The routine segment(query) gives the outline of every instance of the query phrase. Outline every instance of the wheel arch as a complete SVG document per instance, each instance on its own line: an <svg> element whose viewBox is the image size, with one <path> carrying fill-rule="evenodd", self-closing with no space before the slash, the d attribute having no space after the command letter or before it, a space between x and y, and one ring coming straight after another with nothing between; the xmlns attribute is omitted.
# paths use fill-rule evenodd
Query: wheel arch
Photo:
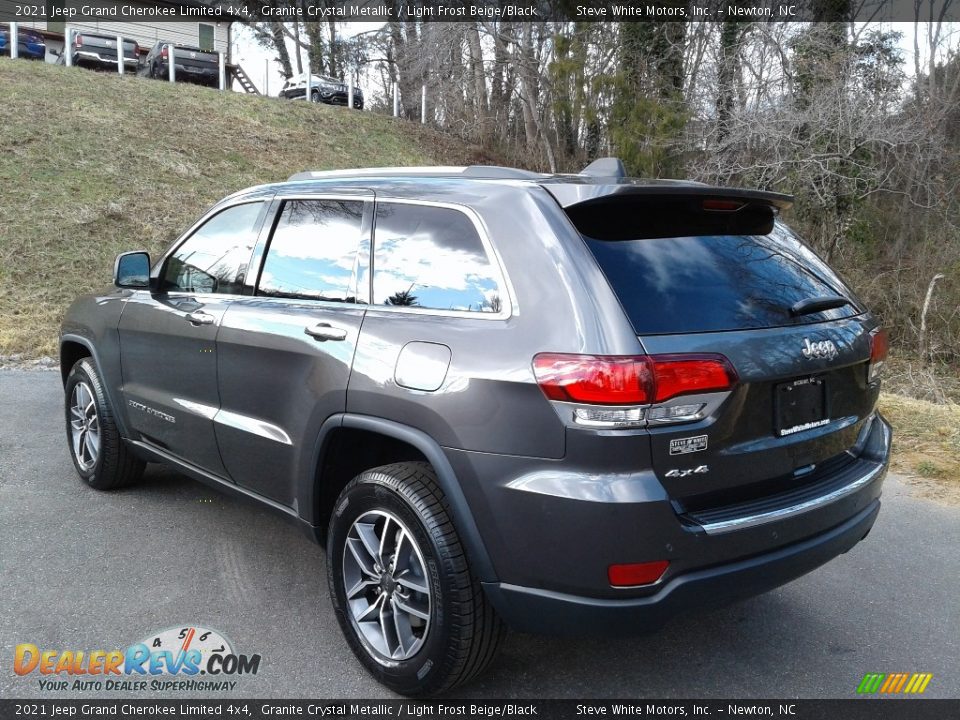
<svg viewBox="0 0 960 720"><path fill-rule="evenodd" d="M309 523L314 526L316 539L324 541L329 511L324 512L325 486L330 479L323 471L332 454L337 451L336 439L343 430L355 430L373 434L402 444L415 451L422 457L405 459L423 459L431 465L448 502L453 521L466 551L473 571L484 582L496 581L494 568L468 503L453 469L439 444L427 434L417 429L397 422L370 416L345 413L330 417L322 426L316 445L313 467L316 469L303 506L310 509Z"/></svg>
<svg viewBox="0 0 960 720"><path fill-rule="evenodd" d="M94 352L92 345L84 338L73 335L68 335L61 338L59 355L61 378L64 386L70 371L75 364L81 359L85 357L89 357L93 358Z"/></svg>
<svg viewBox="0 0 960 720"><path fill-rule="evenodd" d="M114 420L120 431L122 437L129 437L126 425L126 414L118 403L110 381L105 376L100 356L95 346L88 338L68 332L61 337L59 354L61 378L64 386L71 369L78 360L85 358L90 358L100 376L104 390L113 409Z"/></svg>

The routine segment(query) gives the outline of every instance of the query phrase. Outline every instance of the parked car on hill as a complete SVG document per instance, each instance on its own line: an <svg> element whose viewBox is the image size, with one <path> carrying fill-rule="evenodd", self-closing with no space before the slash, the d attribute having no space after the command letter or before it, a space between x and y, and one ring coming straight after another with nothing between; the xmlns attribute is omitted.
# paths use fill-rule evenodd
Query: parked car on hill
<svg viewBox="0 0 960 720"><path fill-rule="evenodd" d="M169 76L169 61L170 49L173 48L175 75L175 80L179 82L191 82L215 88L219 88L219 55L215 52L205 51L195 46L175 44L165 41L159 41L149 51L144 61L142 74L152 78L166 80Z"/></svg>
<svg viewBox="0 0 960 720"><path fill-rule="evenodd" d="M118 70L117 35L100 34L84 31L75 33L70 48L65 48L58 58L58 64L65 64L65 56L67 52L71 53L72 65L96 69L114 71ZM122 38L123 47L122 52L125 70L136 72L140 63L140 49L138 44L135 40L128 38Z"/></svg>
<svg viewBox="0 0 960 720"><path fill-rule="evenodd" d="M472 678L490 663L508 625L532 632L620 635L654 631L675 614L722 605L784 584L853 549L872 530L890 453L891 429L876 408L888 339L877 320L826 263L777 216L793 198L769 192L625 178L620 161L603 160L574 175L549 175L498 167L393 168L301 173L284 182L241 190L217 203L152 264L147 252L122 253L115 262L113 286L78 298L64 316L60 345L67 447L78 474L89 487L106 491L136 481L151 460L276 511L326 546L328 584L336 617L353 652L377 680L408 696L441 692Z"/></svg>
<svg viewBox="0 0 960 720"><path fill-rule="evenodd" d="M349 101L349 88L346 84L332 77L320 75L311 75L311 101L334 105L347 106ZM303 99L306 91L306 72L293 76L286 81L280 92L280 97L287 99ZM354 109L362 110L364 106L364 97L361 87L353 87L353 105Z"/></svg>
<svg viewBox="0 0 960 720"><path fill-rule="evenodd" d="M43 35L37 30L19 25L18 30L18 57L29 59L44 60L46 53L46 45ZM11 55L10 30L9 25L4 24L0 26L0 56L7 56Z"/></svg>

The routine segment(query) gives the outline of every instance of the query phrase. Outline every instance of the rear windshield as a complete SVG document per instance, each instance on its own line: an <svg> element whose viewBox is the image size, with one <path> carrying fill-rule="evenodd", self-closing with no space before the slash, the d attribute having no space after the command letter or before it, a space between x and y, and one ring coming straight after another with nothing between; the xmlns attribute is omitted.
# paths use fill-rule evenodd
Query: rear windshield
<svg viewBox="0 0 960 720"><path fill-rule="evenodd" d="M819 322L853 316L860 312L856 298L830 268L808 248L783 224L777 221L769 235L718 235L620 240L601 240L585 237L586 242L619 298L638 335L718 331L774 327ZM811 298L836 295L849 298L853 305L793 317L789 309L797 302Z"/></svg>

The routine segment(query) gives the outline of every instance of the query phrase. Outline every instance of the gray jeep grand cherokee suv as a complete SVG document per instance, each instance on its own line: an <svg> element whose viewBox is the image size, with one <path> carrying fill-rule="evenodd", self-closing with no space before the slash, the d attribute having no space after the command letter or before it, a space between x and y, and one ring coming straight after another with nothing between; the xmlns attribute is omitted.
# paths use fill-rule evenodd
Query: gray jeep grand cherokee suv
<svg viewBox="0 0 960 720"><path fill-rule="evenodd" d="M632 180L609 158L571 177L492 167L396 169L306 173L237 193L216 204L152 266L145 252L119 256L114 287L78 299L64 318L61 342L67 437L77 471L90 487L109 490L138 479L146 462L162 462L215 487L258 501L298 524L326 547L329 585L340 626L359 660L386 686L408 695L437 693L473 677L490 662L507 625L533 632L649 632L678 611L724 603L776 587L849 550L868 533L876 518L890 447L890 428L875 409L887 335L840 279L776 215L792 202L788 196L681 182Z"/></svg>

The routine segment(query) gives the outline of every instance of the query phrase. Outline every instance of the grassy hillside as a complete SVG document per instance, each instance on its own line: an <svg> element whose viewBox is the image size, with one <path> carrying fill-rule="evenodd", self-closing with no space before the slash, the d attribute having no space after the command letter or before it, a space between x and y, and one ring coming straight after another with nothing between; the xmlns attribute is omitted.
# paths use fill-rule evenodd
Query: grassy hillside
<svg viewBox="0 0 960 720"><path fill-rule="evenodd" d="M231 192L260 183L282 180L299 170L394 165L459 164L483 161L459 140L409 122L363 112L226 93L195 87L0 58L0 356L18 353L28 357L56 354L57 330L63 309L77 293L108 284L116 252L142 248L158 253L212 203Z"/></svg>

